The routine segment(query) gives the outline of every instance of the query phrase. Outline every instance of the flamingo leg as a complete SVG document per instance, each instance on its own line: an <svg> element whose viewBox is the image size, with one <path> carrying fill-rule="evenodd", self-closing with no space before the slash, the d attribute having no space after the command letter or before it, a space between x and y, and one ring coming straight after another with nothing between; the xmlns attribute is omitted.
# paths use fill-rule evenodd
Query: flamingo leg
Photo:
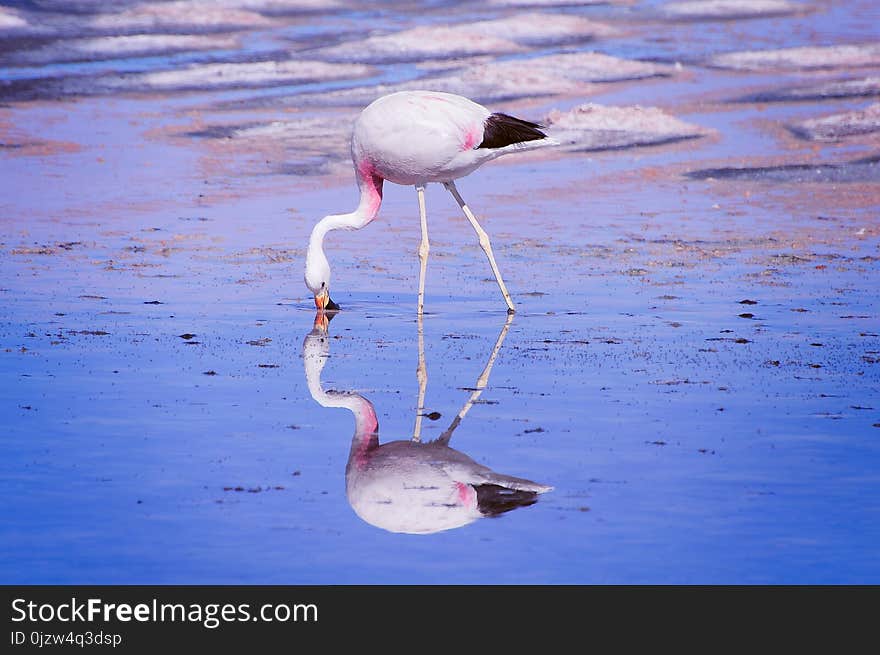
<svg viewBox="0 0 880 655"><path fill-rule="evenodd" d="M430 248L428 238L425 198L425 188L423 184L416 187L418 198L420 214L421 230L421 241L419 247L418 254L420 262L420 270L418 300L418 313L420 317L422 313L424 305L424 295L426 271L426 267Z"/></svg>
<svg viewBox="0 0 880 655"><path fill-rule="evenodd" d="M494 257L489 237L485 231L480 225L471 211L459 193L453 181L449 181L444 183L445 188L451 193L456 200L478 236L480 245L487 257L494 274L499 287L503 295L508 308L508 313L512 315L515 311L515 307L504 283Z"/></svg>

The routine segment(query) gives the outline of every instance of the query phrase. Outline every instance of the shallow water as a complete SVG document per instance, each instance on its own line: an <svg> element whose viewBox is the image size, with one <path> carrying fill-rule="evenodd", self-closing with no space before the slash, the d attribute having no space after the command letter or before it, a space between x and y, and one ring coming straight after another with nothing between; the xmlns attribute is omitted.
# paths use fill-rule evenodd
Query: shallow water
<svg viewBox="0 0 880 655"><path fill-rule="evenodd" d="M326 242L341 311L326 327L327 359L306 357L316 317L301 275L306 239L315 219L355 204L344 135L356 107L316 105L316 94L362 85L399 83L425 73L417 63L378 62L372 78L147 92L124 75L193 65L270 58L289 46L296 55L362 38L366 32L496 18L516 10L444 3L298 14L258 13L273 23L235 32L239 49L181 53L16 67L11 55L91 34L81 19L26 20L54 34L4 34L0 147L0 415L2 422L0 581L7 583L857 583L880 581L880 376L878 131L827 142L806 142L788 128L798 121L865 108L876 96L759 104L742 98L783 88L877 74L873 67L804 72L728 71L702 64L715 54L742 50L869 42L872 3L803 3L810 11L764 19L668 21L659 2L544 9L609 23L620 35L583 42L543 43L500 60L573 50L686 65L674 75L586 87L574 94L512 100L501 108L533 119L585 103L654 107L708 131L704 136L652 146L543 152L497 160L457 184L491 236L500 267L520 311L510 320L476 239L452 200L439 185L426 193L432 244L422 342L426 377L421 442L439 438L480 388L448 445L491 471L553 487L500 516L429 534L399 534L359 519L346 494L346 471L356 423L351 410L322 406L312 388L361 396L376 410L379 444L411 439L419 410L420 339L415 310L419 235L414 191L388 184L380 218L361 232L332 234ZM321 138L266 128L302 116L324 119ZM259 127L238 139L226 126ZM502 335L488 378L480 379Z"/></svg>

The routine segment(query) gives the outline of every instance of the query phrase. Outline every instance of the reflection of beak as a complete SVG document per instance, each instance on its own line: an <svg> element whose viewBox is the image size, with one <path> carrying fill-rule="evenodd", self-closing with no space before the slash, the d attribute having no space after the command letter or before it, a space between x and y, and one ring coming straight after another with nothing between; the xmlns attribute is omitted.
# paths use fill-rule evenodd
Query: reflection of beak
<svg viewBox="0 0 880 655"><path fill-rule="evenodd" d="M313 329L325 333L328 331L329 325L329 317L322 310L316 311L313 327Z"/></svg>

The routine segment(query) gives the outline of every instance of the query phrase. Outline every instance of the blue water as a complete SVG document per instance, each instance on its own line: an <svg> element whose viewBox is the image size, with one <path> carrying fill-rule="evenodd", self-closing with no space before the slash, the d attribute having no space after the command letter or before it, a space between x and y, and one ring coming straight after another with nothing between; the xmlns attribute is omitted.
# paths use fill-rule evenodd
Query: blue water
<svg viewBox="0 0 880 655"><path fill-rule="evenodd" d="M878 580L878 395L876 309L872 262L817 280L804 265L784 269L785 288L748 283L740 255L724 259L737 272L706 270L670 287L666 278L680 272L660 266L648 278L620 272L620 259L591 256L592 271L581 282L559 278L547 296L549 272L528 276L535 249L518 257L503 249L519 306L483 394L456 430L451 445L492 469L555 486L534 505L444 533L415 536L390 533L362 522L347 504L344 472L355 421L349 411L317 406L306 387L301 348L315 317L307 302L277 302L277 278L228 295L229 280L204 278L197 289L184 277L142 279L129 290L97 275L86 289L21 284L8 257L0 338L3 356L4 462L3 580L7 582L404 583L486 582L833 583ZM324 388L359 392L377 408L380 442L410 438L415 418L418 352L413 296L381 292L383 275L366 276L375 293L339 292L344 311L330 323L330 356L321 378ZM425 419L423 440L439 437L470 394L506 319L494 285L482 283L483 297L456 296L442 244L430 270L425 350L428 378L425 412L440 412L438 420ZM476 251L456 276L471 280L482 264ZM569 268L581 254L559 248L553 258ZM342 268L356 266L341 247L336 257Z"/></svg>
<svg viewBox="0 0 880 655"><path fill-rule="evenodd" d="M350 411L319 406L308 389L302 347L316 316L301 280L304 245L315 219L331 211L348 211L356 196L349 180L285 177L240 163L264 163L269 154L225 151L178 134L223 114L214 103L410 78L420 73L411 63L381 66L374 78L258 90L63 100L7 107L9 140L76 145L21 154L13 147L0 150L0 444L0 583L373 583L880 583L880 318L877 308L879 198L875 184L810 185L696 181L678 175L693 169L798 160L814 145L817 159L837 162L871 153L871 141L807 145L787 140L773 124L863 105L864 100L758 108L723 102L774 77L699 69L692 77L602 88L605 97L627 104L660 102L685 119L718 130L717 136L669 146L488 166L458 184L493 238L496 255L518 307L482 395L457 428L449 445L495 471L553 486L533 504L433 535L391 533L359 519L346 497L345 473L355 423ZM419 345L415 310L418 231L413 190L387 185L381 218L363 231L327 238L341 312L329 325L329 356L320 377L324 389L361 394L377 411L380 443L411 437L417 410ZM473 235L441 187L427 190L432 243L424 334L427 386L422 441L440 436L468 399L507 319L500 295ZM621 38L576 46L628 57L687 62L737 48L868 41L871 25L854 18L867 3L817 3L814 14L731 22L656 23L655 3L559 10L637 26ZM368 13L319 14L244 36L242 56L267 56L284 43L300 44L357 32L495 15L463 4L433 3L422 13L392 6ZM163 68L227 55L221 52L0 70L3 80Z"/></svg>

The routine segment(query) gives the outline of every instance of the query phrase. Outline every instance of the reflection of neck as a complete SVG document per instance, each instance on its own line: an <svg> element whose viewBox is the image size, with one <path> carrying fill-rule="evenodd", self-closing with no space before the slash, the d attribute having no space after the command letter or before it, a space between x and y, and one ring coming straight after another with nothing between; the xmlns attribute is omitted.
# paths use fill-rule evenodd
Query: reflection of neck
<svg viewBox="0 0 880 655"><path fill-rule="evenodd" d="M318 352L308 348L310 338L327 339L327 334L317 335L313 334L308 336L304 348L304 363L307 382L310 393L315 401L325 407L338 407L347 409L352 412L355 418L355 432L352 443L351 457L361 462L367 453L378 446L378 421L372 403L362 396L353 392L325 391L321 384L320 376L328 355L325 348Z"/></svg>

